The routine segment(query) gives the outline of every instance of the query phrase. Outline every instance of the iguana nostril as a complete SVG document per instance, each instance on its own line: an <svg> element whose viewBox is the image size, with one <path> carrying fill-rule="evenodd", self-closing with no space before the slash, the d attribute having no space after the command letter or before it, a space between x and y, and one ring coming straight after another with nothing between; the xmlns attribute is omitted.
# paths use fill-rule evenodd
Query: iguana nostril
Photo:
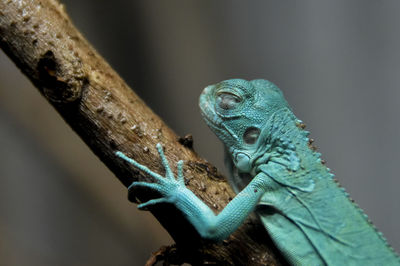
<svg viewBox="0 0 400 266"><path fill-rule="evenodd" d="M211 86L208 86L204 88L201 94L202 95L208 94L210 92L211 88Z"/></svg>

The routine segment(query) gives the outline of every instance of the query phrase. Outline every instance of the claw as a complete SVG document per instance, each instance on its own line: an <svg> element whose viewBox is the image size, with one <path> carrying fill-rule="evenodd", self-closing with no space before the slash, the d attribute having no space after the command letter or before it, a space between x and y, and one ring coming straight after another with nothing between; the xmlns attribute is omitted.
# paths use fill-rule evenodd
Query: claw
<svg viewBox="0 0 400 266"><path fill-rule="evenodd" d="M114 153L116 154L115 155L126 161L142 171L156 179L158 181L162 181L163 179L164 178L160 175L152 171L148 168L145 166L140 164L134 160L128 157L123 153L119 151L118 151Z"/></svg>
<svg viewBox="0 0 400 266"><path fill-rule="evenodd" d="M161 191L160 185L155 183L139 182L134 182L128 187L128 191L135 187L144 187L152 189L159 192Z"/></svg>
<svg viewBox="0 0 400 266"><path fill-rule="evenodd" d="M179 162L178 160L177 166L178 178L178 182L182 184L184 184L183 166L183 162L181 159Z"/></svg>
<svg viewBox="0 0 400 266"><path fill-rule="evenodd" d="M147 207L150 206L155 205L159 203L166 203L169 201L164 198L159 198L157 199L153 199L146 202L138 205L138 209L142 210Z"/></svg>
<svg viewBox="0 0 400 266"><path fill-rule="evenodd" d="M166 173L165 172L166 177L170 179L175 177L174 176L172 170L170 168L168 161L165 156L162 145L159 143L157 143L156 147L160 156L163 165Z"/></svg>

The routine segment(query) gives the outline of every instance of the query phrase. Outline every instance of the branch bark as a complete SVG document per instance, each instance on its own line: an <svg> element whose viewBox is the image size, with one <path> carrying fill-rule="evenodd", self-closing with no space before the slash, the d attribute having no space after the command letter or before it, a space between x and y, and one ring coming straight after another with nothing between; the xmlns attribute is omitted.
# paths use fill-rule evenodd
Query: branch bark
<svg viewBox="0 0 400 266"><path fill-rule="evenodd" d="M185 161L184 171L189 188L207 204L218 213L235 195L213 165L197 156L185 141L179 141L175 133L164 124L158 116L154 114L90 45L73 25L67 15L63 5L54 0L0 0L0 46L21 70L26 75L66 121L94 152L111 170L126 187L136 180L149 181L148 177L116 157L113 152L120 150L137 161L160 173L164 172L155 147L156 143L162 143L165 148L165 153L172 165L180 159ZM152 213L168 231L177 243L177 262L188 262L195 265L209 263L221 265L225 264L248 265L280 265L283 261L273 246L264 229L256 219L250 218L233 234L221 244L211 243L201 239L179 212L172 206L164 205L150 209ZM145 201L157 195L145 190L139 190L129 197L133 201Z"/></svg>

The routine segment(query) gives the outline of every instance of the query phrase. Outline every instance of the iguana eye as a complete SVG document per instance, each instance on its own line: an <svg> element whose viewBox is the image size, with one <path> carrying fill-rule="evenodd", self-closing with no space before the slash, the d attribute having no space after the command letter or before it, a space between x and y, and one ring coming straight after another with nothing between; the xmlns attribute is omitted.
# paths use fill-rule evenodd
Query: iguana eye
<svg viewBox="0 0 400 266"><path fill-rule="evenodd" d="M239 102L240 104L241 99L235 95L230 93L224 92L217 94L217 103L219 107L225 110L229 110L234 108Z"/></svg>
<svg viewBox="0 0 400 266"><path fill-rule="evenodd" d="M248 128L247 128L243 136L243 139L246 144L254 144L257 140L260 134L260 129L259 129L255 127L250 127Z"/></svg>

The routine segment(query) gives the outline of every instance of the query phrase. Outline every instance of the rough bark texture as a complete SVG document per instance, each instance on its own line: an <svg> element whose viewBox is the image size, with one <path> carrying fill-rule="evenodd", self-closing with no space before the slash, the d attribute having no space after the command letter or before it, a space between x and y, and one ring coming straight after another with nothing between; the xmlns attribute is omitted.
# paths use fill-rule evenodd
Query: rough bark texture
<svg viewBox="0 0 400 266"><path fill-rule="evenodd" d="M148 177L114 156L115 150L120 150L139 162L160 173L164 172L154 145L159 142L164 145L166 155L174 168L177 161L181 159L185 161L184 169L188 187L213 209L217 212L227 204L234 194L228 185L212 165L197 156L190 146L190 140L181 140L149 109L90 45L73 25L67 15L62 4L54 0L0 0L0 46L20 69L33 83L65 120L87 144L100 159L110 168L125 186L136 180L150 181ZM281 265L282 261L270 241L264 229L256 219L251 218L223 243L216 244L201 240L194 230L174 207L167 205L153 207L151 211L172 236L177 244L173 256L168 261L177 263L185 261L196 265L201 264L272 265ZM142 189L129 196L131 200L144 201L157 195Z"/></svg>

